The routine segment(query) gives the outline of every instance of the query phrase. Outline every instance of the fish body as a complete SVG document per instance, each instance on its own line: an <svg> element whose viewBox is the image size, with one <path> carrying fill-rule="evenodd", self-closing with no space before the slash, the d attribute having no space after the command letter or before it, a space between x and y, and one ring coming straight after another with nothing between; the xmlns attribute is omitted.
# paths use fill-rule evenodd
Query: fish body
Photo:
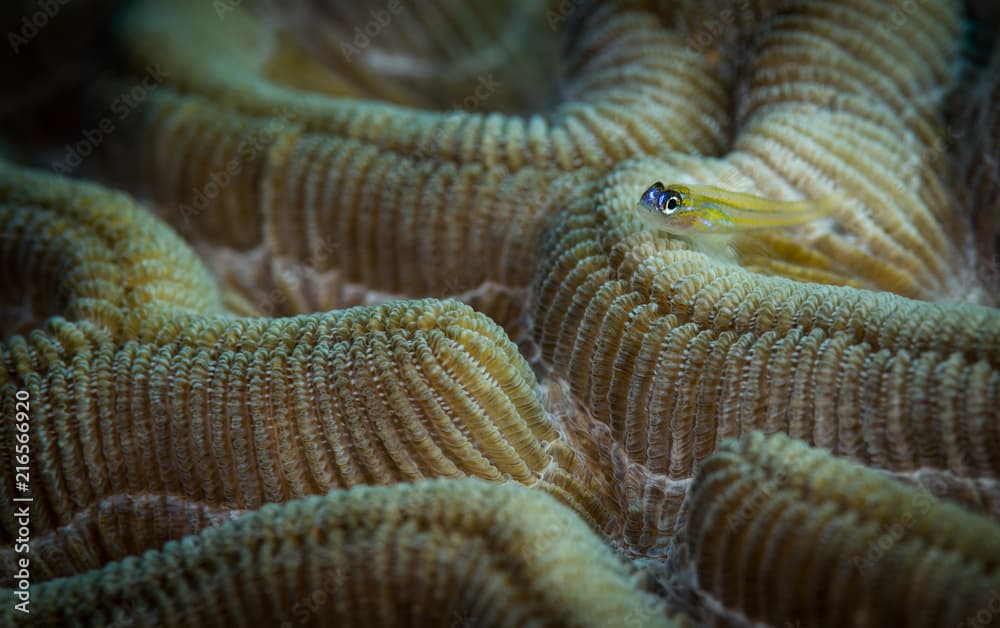
<svg viewBox="0 0 1000 628"><path fill-rule="evenodd" d="M833 195L817 199L797 201L776 201L748 194L730 191L707 185L674 185L666 186L661 182L655 182L640 198L639 209L644 221L652 227L680 235L699 233L735 233L756 230L779 228L806 223L829 214L837 204L838 197Z"/></svg>

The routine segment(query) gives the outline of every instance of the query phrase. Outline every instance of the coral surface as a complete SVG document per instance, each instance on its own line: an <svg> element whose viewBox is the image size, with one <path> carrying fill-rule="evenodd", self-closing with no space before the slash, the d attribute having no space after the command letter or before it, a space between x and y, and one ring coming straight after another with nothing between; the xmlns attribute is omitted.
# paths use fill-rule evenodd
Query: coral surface
<svg viewBox="0 0 1000 628"><path fill-rule="evenodd" d="M1000 584L1000 318L997 279L981 271L995 256L997 81L988 71L956 118L977 140L951 147L947 99L962 92L960 6L946 0L896 4L869 0L497 3L447 0L419 3L136 1L116 18L113 71L79 89L84 128L113 128L77 172L102 185L0 164L0 329L0 530L4 621L97 625L750 625L1000 625L990 597ZM834 214L801 227L713 238L678 239L645 227L634 205L654 180L709 184L782 201L837 194ZM31 615L17 614L20 514L30 494ZM17 462L21 433L31 446L26 463Z"/></svg>
<svg viewBox="0 0 1000 628"><path fill-rule="evenodd" d="M692 488L689 522L682 543L695 572L693 582L714 602L713 606L752 620L781 625L785 622L807 625L957 626L990 603L1000 584L1000 537L997 525L911 488L886 482L879 474L831 457L780 434L766 439L757 432L741 443L725 443L699 470Z"/></svg>
<svg viewBox="0 0 1000 628"><path fill-rule="evenodd" d="M218 527L164 545L162 549L114 562L76 577L51 580L38 586L32 621L53 626L82 622L101 626L124 620L142 625L272 625L292 621L296 625L447 625L465 622L493 626L609 626L632 616L648 626L673 626L662 601L650 591L650 582L609 549L578 517L543 494L525 489L467 479L426 481L409 485L357 489L267 506ZM7 626L15 615L9 604L0 615Z"/></svg>

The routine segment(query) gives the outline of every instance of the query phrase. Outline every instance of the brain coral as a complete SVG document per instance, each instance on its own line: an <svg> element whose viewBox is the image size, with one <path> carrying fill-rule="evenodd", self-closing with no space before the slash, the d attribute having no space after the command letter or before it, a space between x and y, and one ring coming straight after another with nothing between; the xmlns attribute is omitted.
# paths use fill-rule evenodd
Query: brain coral
<svg viewBox="0 0 1000 628"><path fill-rule="evenodd" d="M699 588L729 612L766 623L838 626L857 624L912 626L956 626L987 606L1000 585L1000 537L997 525L907 487L891 485L874 472L845 463L780 434L767 439L756 432L740 444L729 442L700 468L692 488L689 530L684 540Z"/></svg>
<svg viewBox="0 0 1000 628"><path fill-rule="evenodd" d="M580 519L545 495L515 486L499 486L469 479L433 481L387 487L354 489L266 507L213 529L168 543L160 550L116 562L74 578L58 579L37 585L35 623L57 625L80 622L101 626L125 619L143 625L271 625L294 617L295 625L445 625L468 621L491 626L551 625L606 626L632 616L651 626L671 626L663 602L650 594L648 581L611 552ZM7 603L2 614L7 624L15 615Z"/></svg>
<svg viewBox="0 0 1000 628"><path fill-rule="evenodd" d="M16 562L15 408L19 395L31 395L32 615L34 623L457 625L879 625L976 619L996 586L1000 507L1000 330L995 281L979 272L990 255L991 139L948 147L947 98L960 93L961 12L954 2L792 1L497 3L441 0L398 7L309 2L218 3L141 0L118 16L114 70L75 93L92 123L115 111L122 94L142 94L83 171L104 187L3 164L0 180L0 255L5 267L0 368L1 564ZM830 217L797 229L738 235L714 244L650 231L634 213L637 195L656 179L711 184L781 200L836 194L843 200ZM989 73L956 119L971 129L998 127ZM17 619L14 578L4 577L4 620ZM893 516L915 502L921 512L900 526Z"/></svg>

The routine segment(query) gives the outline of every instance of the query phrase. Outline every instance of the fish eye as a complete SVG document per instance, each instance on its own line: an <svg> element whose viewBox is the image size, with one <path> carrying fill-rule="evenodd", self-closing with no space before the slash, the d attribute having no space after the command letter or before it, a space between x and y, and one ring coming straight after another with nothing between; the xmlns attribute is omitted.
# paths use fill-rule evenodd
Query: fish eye
<svg viewBox="0 0 1000 628"><path fill-rule="evenodd" d="M681 206L683 198L681 194L675 190L671 189L666 189L659 195L657 206L665 213L671 214Z"/></svg>

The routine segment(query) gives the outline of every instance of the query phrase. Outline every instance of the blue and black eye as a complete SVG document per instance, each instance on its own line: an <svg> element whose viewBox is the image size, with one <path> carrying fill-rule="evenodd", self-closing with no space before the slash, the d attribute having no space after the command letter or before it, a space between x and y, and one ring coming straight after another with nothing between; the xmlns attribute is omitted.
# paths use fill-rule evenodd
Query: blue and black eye
<svg viewBox="0 0 1000 628"><path fill-rule="evenodd" d="M680 193L672 189L665 189L658 197L656 205L661 212L672 213L682 204L682 197Z"/></svg>
<svg viewBox="0 0 1000 628"><path fill-rule="evenodd" d="M667 190L663 195L661 201L666 208L671 211L677 209L677 193L672 190Z"/></svg>

